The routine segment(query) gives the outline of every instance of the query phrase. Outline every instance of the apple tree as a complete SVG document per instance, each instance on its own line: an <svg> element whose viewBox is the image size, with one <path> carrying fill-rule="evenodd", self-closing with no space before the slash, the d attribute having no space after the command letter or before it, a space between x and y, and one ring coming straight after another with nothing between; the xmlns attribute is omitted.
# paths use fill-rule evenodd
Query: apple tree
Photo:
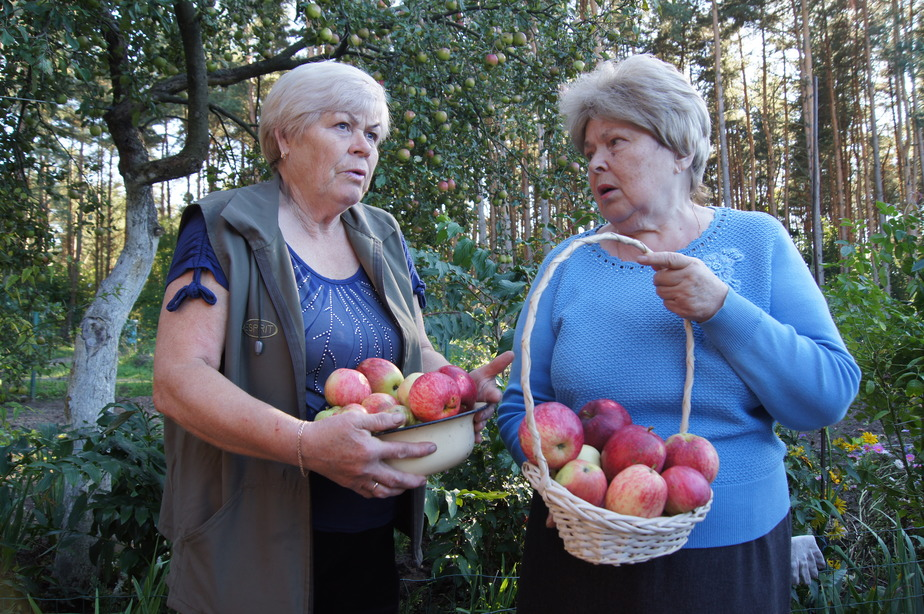
<svg viewBox="0 0 924 614"><path fill-rule="evenodd" d="M93 423L100 409L114 400L119 335L148 277L166 221L156 205L153 186L192 174L205 178L205 191L255 181L267 175L253 139L261 100L277 74L305 62L333 59L354 63L380 78L392 95L395 131L386 145L369 202L395 212L414 246L455 264L455 285L444 296L434 287L435 305L461 313L495 293L497 311L484 317L485 322L507 315L523 287L522 276L499 277L486 260L529 259L545 238L580 222L588 209L583 179L559 126L556 108L557 85L597 62L622 32L631 33L634 8L630 3L454 0L271 2L260 0L77 0L65 3L0 0L4 20L0 28L4 67L5 143L14 154L14 171L1 185L5 224L13 223L29 249L3 262L7 285L31 279L52 250L51 224L39 185L91 209L99 200L82 200L71 188L85 189L92 182L60 174L68 186L55 185L55 171L38 170L30 153L37 143L69 160L78 140L88 147L111 147L116 153L125 209L119 215L123 244L114 265L102 274L74 334L74 361L68 388L68 406L73 424ZM490 293L472 291L483 283L493 283Z"/></svg>

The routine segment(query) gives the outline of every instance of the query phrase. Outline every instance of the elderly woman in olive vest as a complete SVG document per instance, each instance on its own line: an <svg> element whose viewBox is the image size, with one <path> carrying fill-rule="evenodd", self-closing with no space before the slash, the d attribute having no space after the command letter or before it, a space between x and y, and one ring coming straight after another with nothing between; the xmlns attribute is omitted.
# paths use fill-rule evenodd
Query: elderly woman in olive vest
<svg viewBox="0 0 924 614"><path fill-rule="evenodd" d="M316 422L312 418L325 407L323 386L330 372L374 356L394 362L405 373L434 370L448 362L429 343L421 316L425 287L416 272L401 230L392 215L359 202L369 187L379 158L378 148L389 131L389 115L384 88L363 71L334 61L302 65L282 76L265 99L260 126L260 146L277 175L269 182L208 195L185 210L159 322L154 378L154 405L166 416L165 439L168 470L159 528L173 544L168 605L181 612L251 613L258 612L396 612L399 589L392 532L396 527L411 535L415 555L419 558L424 477L395 470L385 459L425 456L434 450L433 443L384 443L372 434L398 426L402 419L392 414L346 413ZM501 396L493 380L513 358L506 353L473 373L483 401L498 402ZM485 409L474 421L478 433L491 415Z"/></svg>

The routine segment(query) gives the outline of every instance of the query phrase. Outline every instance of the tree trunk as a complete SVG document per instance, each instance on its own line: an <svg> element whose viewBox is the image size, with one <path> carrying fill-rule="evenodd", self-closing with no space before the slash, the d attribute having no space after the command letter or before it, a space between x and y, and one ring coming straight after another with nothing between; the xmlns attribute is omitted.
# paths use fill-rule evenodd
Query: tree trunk
<svg viewBox="0 0 924 614"><path fill-rule="evenodd" d="M761 45L762 59L761 72L762 126L767 147L766 166L766 187L767 209L771 215L778 218L779 214L777 209L776 190L776 151L774 143L773 116L773 110L769 102L767 50L765 35L765 30L761 28Z"/></svg>
<svg viewBox="0 0 924 614"><path fill-rule="evenodd" d="M722 59L717 0L712 0L712 15L714 43L715 81L717 112L717 128L720 157L721 188L723 205L728 208L732 207L731 199L727 142L725 126L724 91L722 80Z"/></svg>
<svg viewBox="0 0 924 614"><path fill-rule="evenodd" d="M746 129L748 140L748 180L747 184L748 196L748 208L752 211L756 210L757 202L757 188L756 183L757 163L756 159L754 138L751 123L750 103L749 102L746 69L746 62L741 35L739 34L739 50L741 61L741 72Z"/></svg>
<svg viewBox="0 0 924 614"><path fill-rule="evenodd" d="M822 286L824 281L823 259L822 255L823 223L820 207L818 156L817 119L817 84L813 71L812 50L807 0L800 1L801 26L801 40L802 58L801 79L803 99L803 117L810 172L810 185L812 205L811 209L813 254L812 265L815 281Z"/></svg>

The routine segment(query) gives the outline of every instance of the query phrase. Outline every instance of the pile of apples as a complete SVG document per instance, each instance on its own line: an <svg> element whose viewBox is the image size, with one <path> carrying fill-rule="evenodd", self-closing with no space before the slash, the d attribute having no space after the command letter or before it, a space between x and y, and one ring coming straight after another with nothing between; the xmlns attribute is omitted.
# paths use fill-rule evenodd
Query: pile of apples
<svg viewBox="0 0 924 614"><path fill-rule="evenodd" d="M384 358L371 357L365 359L354 368L339 368L333 371L324 383L324 394L328 407L315 415L315 421L344 412L358 411L371 414L383 412L393 413L403 416L405 420L402 427L449 417L473 409L476 401L477 389L474 381L466 370L456 365L446 365L433 372L414 372L405 377L399 367Z"/></svg>
<svg viewBox="0 0 924 614"><path fill-rule="evenodd" d="M651 429L634 424L628 411L619 403L610 399L597 399L587 403L577 412L559 402L544 402L535 407L534 416L541 443L541 451L555 480L576 496L592 504L620 514L648 518L689 512L707 503L711 496L711 485L719 470L719 457L714 447L706 438L690 433L676 433L664 440ZM520 444L529 463L537 464L532 435L524 418L518 432Z"/></svg>

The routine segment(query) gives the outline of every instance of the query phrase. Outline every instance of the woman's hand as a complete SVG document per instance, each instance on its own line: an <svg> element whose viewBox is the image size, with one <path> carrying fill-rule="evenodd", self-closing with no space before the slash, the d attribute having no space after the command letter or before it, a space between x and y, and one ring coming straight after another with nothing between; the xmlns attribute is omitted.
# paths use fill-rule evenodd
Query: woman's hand
<svg viewBox="0 0 924 614"><path fill-rule="evenodd" d="M426 477L399 471L386 464L383 459L423 457L436 451L434 443L409 443L384 441L373 436L373 432L389 430L401 426L403 419L395 414L386 413L368 414L360 412L345 412L319 421L306 424L302 435L301 448L305 468L319 473L340 485L350 489L367 498L382 498L394 496L425 484Z"/></svg>
<svg viewBox="0 0 924 614"><path fill-rule="evenodd" d="M702 260L673 252L652 252L637 256L637 262L655 268L654 282L658 296L662 299L666 308L684 319L700 322L706 321L716 314L722 306L728 291L728 286L711 271Z"/></svg>
<svg viewBox="0 0 924 614"><path fill-rule="evenodd" d="M494 412L496 404L500 402L503 393L498 386L495 378L505 370L512 362L515 354L511 351L507 351L496 357L488 363L470 372L478 390L477 400L488 404L484 409L476 413L474 419L475 441L479 444L482 440L482 432Z"/></svg>

